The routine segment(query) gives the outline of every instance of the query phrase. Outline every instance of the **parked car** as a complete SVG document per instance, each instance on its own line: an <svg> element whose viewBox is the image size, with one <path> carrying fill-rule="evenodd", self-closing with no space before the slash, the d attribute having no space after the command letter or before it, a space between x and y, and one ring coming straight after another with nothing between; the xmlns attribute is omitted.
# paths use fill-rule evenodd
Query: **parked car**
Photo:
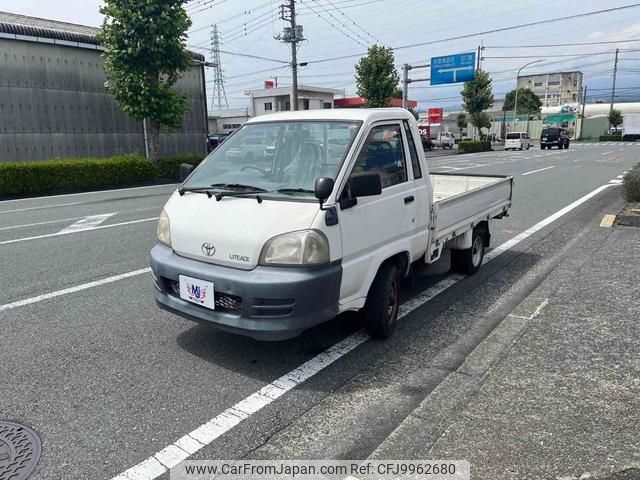
<svg viewBox="0 0 640 480"><path fill-rule="evenodd" d="M452 269L472 275L481 267L493 220L507 216L512 200L513 177L500 175L430 174L413 116L405 109L396 108L285 112L254 117L195 169L185 163L181 168L182 185L174 192L162 211L158 225L158 244L153 248L150 260L156 300L161 308L185 318L258 339L271 340L290 338L345 311L362 311L368 333L379 338L390 337L398 322L400 280L411 274L412 265L437 262L445 249L451 250ZM256 132L274 133L276 150L269 169L260 168L241 153L232 164L226 159L227 150L238 141L242 152L252 152L252 143L238 140L254 138ZM328 132L342 130L350 142L332 145L327 142ZM301 123L315 135L301 136Z"/></svg>
<svg viewBox="0 0 640 480"><path fill-rule="evenodd" d="M540 142L540 149L551 148L556 145L560 149L569 149L570 139L568 132L564 128L556 127L547 127L542 130Z"/></svg>
<svg viewBox="0 0 640 480"><path fill-rule="evenodd" d="M264 159L267 154L266 150L270 143L267 138L259 136L251 136L243 139L236 145L230 148L226 152L226 158L235 160L240 159L244 159L248 161L255 159Z"/></svg>
<svg viewBox="0 0 640 480"><path fill-rule="evenodd" d="M518 149L521 150L525 149L529 149L531 145L529 135L525 132L510 132L506 134L505 146L505 150L513 149L514 150Z"/></svg>
<svg viewBox="0 0 640 480"><path fill-rule="evenodd" d="M210 152L215 149L219 145L228 137L228 134L212 134L207 136L207 143L208 151Z"/></svg>

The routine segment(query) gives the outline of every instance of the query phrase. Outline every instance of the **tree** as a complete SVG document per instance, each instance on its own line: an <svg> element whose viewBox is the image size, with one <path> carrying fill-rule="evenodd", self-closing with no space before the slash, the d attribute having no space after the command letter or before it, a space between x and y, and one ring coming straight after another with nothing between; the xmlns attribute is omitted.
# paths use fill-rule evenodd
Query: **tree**
<svg viewBox="0 0 640 480"><path fill-rule="evenodd" d="M462 130L467 127L468 121L466 114L463 112L458 113L458 114L456 118L456 124L459 129L460 133L460 137L462 138Z"/></svg>
<svg viewBox="0 0 640 480"><path fill-rule="evenodd" d="M489 114L485 112L478 112L480 113L470 114L471 122L475 127L479 129L480 133L482 128L491 129L491 118Z"/></svg>
<svg viewBox="0 0 640 480"><path fill-rule="evenodd" d="M407 110L414 116L415 120L419 120L419 113L412 107L407 108Z"/></svg>
<svg viewBox="0 0 640 480"><path fill-rule="evenodd" d="M617 132L617 127L623 123L623 116L620 110L614 109L613 109L609 112L608 116L608 120L610 124L614 127L616 132Z"/></svg>
<svg viewBox="0 0 640 480"><path fill-rule="evenodd" d="M394 65L395 61L393 51L389 48L377 45L373 45L368 50L367 56L363 57L356 65L356 74L357 94L366 100L366 107L374 108L377 107L385 107L389 105L389 101L397 92L399 80L399 76Z"/></svg>
<svg viewBox="0 0 640 480"><path fill-rule="evenodd" d="M518 88L518 100L517 109L519 113L534 114L539 113L542 106L542 102L538 96L531 90L527 88ZM506 94L504 104L502 110L505 111L509 111L514 110L515 104L515 98L516 90L514 89Z"/></svg>
<svg viewBox="0 0 640 480"><path fill-rule="evenodd" d="M121 108L133 118L146 121L149 141L149 158L156 163L159 156L160 131L163 127L169 130L181 127L184 114L190 108L186 96L176 90L174 86L180 74L193 66L191 55L186 49L186 32L192 23L183 7L187 0L105 0L100 12L106 16L98 38L104 48L104 68L108 78L106 87L114 96Z"/></svg>
<svg viewBox="0 0 640 480"><path fill-rule="evenodd" d="M492 82L489 74L481 70L476 70L474 79L465 82L461 93L463 100L463 107L470 115L471 122L476 128L481 128L487 125L482 122L487 118L479 115L492 106L494 102L494 98L492 92Z"/></svg>

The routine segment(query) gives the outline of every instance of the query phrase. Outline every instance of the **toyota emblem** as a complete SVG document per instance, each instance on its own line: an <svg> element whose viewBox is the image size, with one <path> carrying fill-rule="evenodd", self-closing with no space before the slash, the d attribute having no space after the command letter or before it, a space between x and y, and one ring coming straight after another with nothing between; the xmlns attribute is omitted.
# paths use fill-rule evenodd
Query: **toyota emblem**
<svg viewBox="0 0 640 480"><path fill-rule="evenodd" d="M215 255L216 250L215 246L209 243L204 243L202 246L202 251L206 256L210 257L214 255Z"/></svg>

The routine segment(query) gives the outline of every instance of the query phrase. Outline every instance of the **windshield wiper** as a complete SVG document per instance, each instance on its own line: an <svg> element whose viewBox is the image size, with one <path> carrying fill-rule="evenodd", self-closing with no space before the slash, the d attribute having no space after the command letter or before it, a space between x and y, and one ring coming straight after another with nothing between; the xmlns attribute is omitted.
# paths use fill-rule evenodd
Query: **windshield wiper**
<svg viewBox="0 0 640 480"><path fill-rule="evenodd" d="M216 201L220 201L224 197L232 197L248 195L256 195L256 199L258 203L262 203L262 199L259 194L262 193L268 192L268 190L258 187L248 185L238 184L226 184L222 183L220 184L213 184L212 187L217 188L221 188L230 190L232 191L220 192L214 194Z"/></svg>
<svg viewBox="0 0 640 480"><path fill-rule="evenodd" d="M239 184L218 183L216 184L212 184L211 187L218 188L233 190L248 190L262 192L266 192L266 190L262 188L249 185Z"/></svg>
<svg viewBox="0 0 640 480"><path fill-rule="evenodd" d="M313 190L301 188L284 188L276 190L277 193L289 194L302 193L309 193L313 194L314 192Z"/></svg>
<svg viewBox="0 0 640 480"><path fill-rule="evenodd" d="M211 198L212 194L210 190L210 187L183 187L178 190L179 195L182 196L187 192L199 193L203 193L207 194L208 197Z"/></svg>

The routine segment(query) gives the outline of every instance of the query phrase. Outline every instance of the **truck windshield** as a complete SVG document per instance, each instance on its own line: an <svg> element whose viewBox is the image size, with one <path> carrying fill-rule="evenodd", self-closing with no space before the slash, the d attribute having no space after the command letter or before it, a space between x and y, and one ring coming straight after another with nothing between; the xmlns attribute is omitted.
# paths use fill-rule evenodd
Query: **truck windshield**
<svg viewBox="0 0 640 480"><path fill-rule="evenodd" d="M224 190L221 185L239 184L266 191L269 195L307 197L313 198L315 180L320 177L335 178L350 146L360 127L360 122L330 121L285 121L248 124L244 126L212 152L196 170L185 184L185 188L204 188L212 186Z"/></svg>

